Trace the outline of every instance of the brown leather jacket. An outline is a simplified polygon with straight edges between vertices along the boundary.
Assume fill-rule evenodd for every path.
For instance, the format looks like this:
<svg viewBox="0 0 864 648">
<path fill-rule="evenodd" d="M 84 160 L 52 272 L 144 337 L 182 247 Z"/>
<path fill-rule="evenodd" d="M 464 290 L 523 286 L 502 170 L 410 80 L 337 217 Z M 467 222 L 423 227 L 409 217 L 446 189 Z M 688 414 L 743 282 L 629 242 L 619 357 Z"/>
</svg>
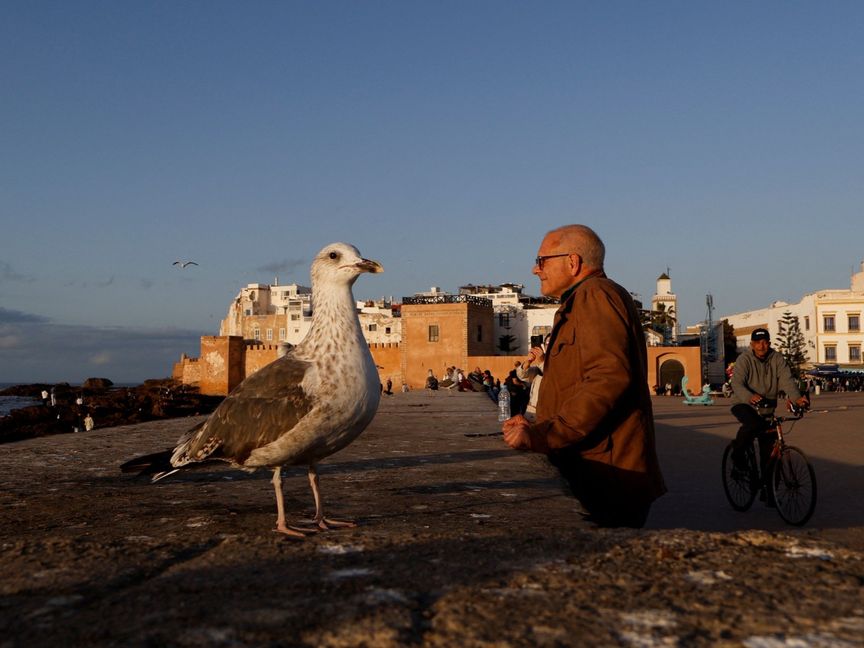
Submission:
<svg viewBox="0 0 864 648">
<path fill-rule="evenodd" d="M 532 449 L 545 452 L 569 482 L 576 495 L 588 508 L 637 506 L 649 503 L 666 492 L 656 453 L 652 407 L 647 382 L 647 356 L 644 336 L 633 300 L 624 288 L 599 273 L 585 279 L 564 295 L 556 316 L 545 359 L 544 376 L 540 387 L 535 423 L 531 428 Z"/>
</svg>

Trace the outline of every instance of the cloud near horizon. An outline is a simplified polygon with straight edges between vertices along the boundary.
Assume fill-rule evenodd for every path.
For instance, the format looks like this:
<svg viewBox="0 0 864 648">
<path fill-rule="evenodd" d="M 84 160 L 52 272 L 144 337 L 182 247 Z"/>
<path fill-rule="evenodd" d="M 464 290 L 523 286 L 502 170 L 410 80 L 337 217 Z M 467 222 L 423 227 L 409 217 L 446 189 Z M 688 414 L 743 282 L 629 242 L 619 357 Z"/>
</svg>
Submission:
<svg viewBox="0 0 864 648">
<path fill-rule="evenodd" d="M 14 269 L 8 262 L 0 261 L 0 282 L 31 282 L 35 281 L 35 277 L 32 275 L 24 275 L 17 272 Z"/>
<path fill-rule="evenodd" d="M 201 331 L 171 329 L 105 328 L 75 325 L 56 324 L 40 316 L 0 308 L 0 382 L 9 383 L 64 382 L 79 383 L 93 376 L 92 372 L 97 368 L 101 377 L 109 378 L 116 383 L 138 383 L 150 378 L 161 378 L 170 376 L 174 365 L 183 353 L 194 356 L 199 353 Z"/>
<path fill-rule="evenodd" d="M 303 267 L 308 263 L 303 259 L 286 259 L 284 260 L 270 263 L 257 267 L 256 271 L 261 273 L 265 272 L 270 273 L 284 273 L 289 274 L 295 271 L 299 268 Z"/>
</svg>

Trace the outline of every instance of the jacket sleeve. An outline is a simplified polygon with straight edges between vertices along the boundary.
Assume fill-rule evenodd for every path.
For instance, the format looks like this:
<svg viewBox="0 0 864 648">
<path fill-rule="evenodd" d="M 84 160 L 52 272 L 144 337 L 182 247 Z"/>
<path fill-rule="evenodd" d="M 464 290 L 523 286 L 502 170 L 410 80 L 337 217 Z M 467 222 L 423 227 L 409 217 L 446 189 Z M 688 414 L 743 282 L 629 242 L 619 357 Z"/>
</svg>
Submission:
<svg viewBox="0 0 864 648">
<path fill-rule="evenodd" d="M 628 311 L 620 296 L 610 290 L 596 289 L 577 292 L 566 326 L 559 333 L 552 349 L 547 350 L 548 364 L 552 371 L 563 371 L 570 377 L 571 372 L 578 372 L 582 375 L 573 375 L 562 388 L 566 390 L 556 415 L 537 423 L 531 428 L 532 448 L 541 451 L 560 448 L 578 442 L 601 428 L 602 423 L 631 384 L 634 357 L 631 353 L 630 326 Z"/>
<path fill-rule="evenodd" d="M 740 404 L 749 404 L 750 398 L 756 394 L 748 385 L 749 373 L 751 369 L 750 363 L 748 358 L 743 354 L 736 360 L 731 381 L 733 392 L 734 402 Z"/>
</svg>

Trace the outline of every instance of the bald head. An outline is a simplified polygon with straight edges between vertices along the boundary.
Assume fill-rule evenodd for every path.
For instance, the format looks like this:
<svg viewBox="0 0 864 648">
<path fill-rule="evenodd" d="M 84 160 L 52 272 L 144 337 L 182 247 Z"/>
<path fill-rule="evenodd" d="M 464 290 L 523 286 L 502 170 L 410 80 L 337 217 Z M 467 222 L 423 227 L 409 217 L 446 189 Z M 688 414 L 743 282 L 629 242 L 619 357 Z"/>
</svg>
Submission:
<svg viewBox="0 0 864 648">
<path fill-rule="evenodd" d="M 603 270 L 605 257 L 605 246 L 597 234 L 589 227 L 579 224 L 573 224 L 560 227 L 548 232 L 544 240 L 557 250 L 579 254 L 584 264 L 592 270 Z"/>
</svg>

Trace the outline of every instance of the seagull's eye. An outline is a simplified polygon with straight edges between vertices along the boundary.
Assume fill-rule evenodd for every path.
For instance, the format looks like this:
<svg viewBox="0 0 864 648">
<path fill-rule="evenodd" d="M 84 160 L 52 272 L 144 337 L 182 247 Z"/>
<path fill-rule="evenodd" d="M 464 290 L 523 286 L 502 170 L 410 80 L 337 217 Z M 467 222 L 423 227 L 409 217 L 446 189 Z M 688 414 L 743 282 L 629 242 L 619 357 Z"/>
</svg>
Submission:
<svg viewBox="0 0 864 648">
<path fill-rule="evenodd" d="M 329 258 L 334 260 L 338 258 L 339 256 L 340 255 L 336 252 L 332 252 L 329 254 Z"/>
</svg>

